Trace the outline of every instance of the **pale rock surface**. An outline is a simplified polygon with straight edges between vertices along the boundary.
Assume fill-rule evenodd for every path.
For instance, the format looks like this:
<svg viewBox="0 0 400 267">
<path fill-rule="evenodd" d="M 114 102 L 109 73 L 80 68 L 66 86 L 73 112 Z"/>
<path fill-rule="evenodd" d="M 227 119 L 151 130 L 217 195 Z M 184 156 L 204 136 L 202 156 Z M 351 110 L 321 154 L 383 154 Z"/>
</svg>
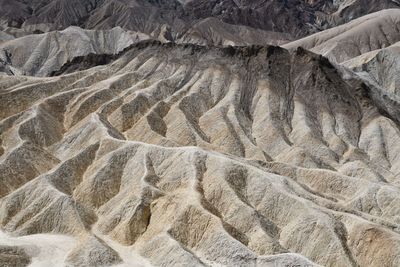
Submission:
<svg viewBox="0 0 400 267">
<path fill-rule="evenodd" d="M 359 74 L 362 78 L 368 79 L 372 83 L 385 89 L 389 93 L 396 95 L 400 98 L 400 41 L 388 47 L 376 50 L 370 52 L 349 60 L 342 63 L 342 65 L 347 67 Z"/>
<path fill-rule="evenodd" d="M 62 31 L 55 31 L 41 34 L 29 35 L 14 39 L 6 42 L 0 43 L 0 69 L 2 64 L 8 65 L 11 68 L 12 74 L 18 74 L 40 76 L 47 76 L 75 57 L 87 55 L 92 53 L 97 54 L 117 54 L 133 43 L 149 38 L 146 34 L 126 31 L 119 27 L 108 30 L 100 31 L 86 30 L 72 26 Z"/>
<path fill-rule="evenodd" d="M 47 266 L 60 267 L 65 266 L 64 260 L 68 252 L 74 248 L 77 244 L 77 241 L 73 238 L 65 235 L 45 234 L 41 234 L 22 236 L 12 236 L 3 232 L 0 232 L 0 247 L 15 247 L 14 251 L 18 251 L 19 261 L 14 260 L 9 263 L 15 264 L 17 265 L 9 265 L 20 267 L 20 266 L 41 267 Z M 5 261 L 0 261 L 3 265 Z"/>
<path fill-rule="evenodd" d="M 400 9 L 389 9 L 373 13 L 354 20 L 346 24 L 311 35 L 284 45 L 283 47 L 289 49 L 295 49 L 299 46 L 327 57 L 331 60 L 338 63 L 349 60 L 353 58 L 377 49 L 388 47 L 400 41 Z"/>
<path fill-rule="evenodd" d="M 66 259 L 66 267 L 105 267 L 117 264 L 122 262 L 122 260 L 116 251 L 111 248 L 102 240 L 95 236 L 90 236 L 83 238 L 82 243 L 69 252 Z"/>
<path fill-rule="evenodd" d="M 327 59 L 302 49 L 291 52 L 275 46 L 214 48 L 191 45 L 164 44 L 147 40 L 134 45 L 109 64 L 55 77 L 0 76 L 0 166 L 12 173 L 3 179 L 6 185 L 0 200 L 0 226 L 7 233 L 40 241 L 40 234 L 66 234 L 74 240 L 57 263 L 75 266 L 100 266 L 106 264 L 130 265 L 127 251 L 138 254 L 137 265 L 149 266 L 400 266 L 400 190 L 400 158 L 399 101 L 387 97 L 376 87 L 362 84 L 354 73 L 334 66 Z"/>
<path fill-rule="evenodd" d="M 8 246 L 0 245 L 0 262 L 3 267 L 19 267 L 28 266 L 30 263 L 30 258 L 24 250 L 25 249 L 13 246 Z"/>
<path fill-rule="evenodd" d="M 391 8 L 400 8 L 400 3 L 396 0 L 285 0 L 186 0 L 160 0 L 156 1 L 134 0 L 42 0 L 28 1 L 0 0 L 0 29 L 4 29 L 16 37 L 28 34 L 58 30 L 62 30 L 74 25 L 87 29 L 105 30 L 119 26 L 127 30 L 146 33 L 157 39 L 161 34 L 170 41 L 177 41 L 184 35 L 193 31 L 192 26 L 196 25 L 194 31 L 199 33 L 198 24 L 204 24 L 203 21 L 212 22 L 210 29 L 215 34 L 204 34 L 205 37 L 212 37 L 204 41 L 209 43 L 215 39 L 223 39 L 230 36 L 230 30 L 221 32 L 222 28 L 236 28 L 250 37 L 254 34 L 245 33 L 249 31 L 269 37 L 266 43 L 280 41 L 281 37 L 276 40 L 269 38 L 275 36 L 269 32 L 276 32 L 296 38 L 303 37 L 316 32 L 337 26 L 362 16 L 381 10 Z M 216 32 L 223 34 L 219 37 L 215 36 Z"/>
<path fill-rule="evenodd" d="M 8 41 L 13 39 L 15 38 L 11 35 L 3 31 L 0 31 L 0 43 L 5 42 L 3 41 Z"/>
<path fill-rule="evenodd" d="M 204 45 L 210 44 L 220 46 L 226 46 L 230 45 L 234 46 L 257 45 L 264 45 L 268 44 L 273 45 L 278 45 L 286 43 L 290 41 L 293 38 L 288 34 L 257 29 L 246 26 L 229 24 L 221 21 L 215 18 L 207 18 L 196 23 L 181 36 L 175 38 L 177 43 L 188 43 Z"/>
</svg>

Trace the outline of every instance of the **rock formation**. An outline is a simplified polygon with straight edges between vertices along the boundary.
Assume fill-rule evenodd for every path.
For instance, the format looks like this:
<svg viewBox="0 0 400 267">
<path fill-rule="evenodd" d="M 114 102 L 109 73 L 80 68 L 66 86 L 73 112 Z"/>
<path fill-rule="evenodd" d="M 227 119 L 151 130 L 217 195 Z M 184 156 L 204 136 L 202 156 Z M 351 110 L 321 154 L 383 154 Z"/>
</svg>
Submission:
<svg viewBox="0 0 400 267">
<path fill-rule="evenodd" d="M 400 97 L 400 76 L 398 75 L 400 71 L 400 42 L 397 43 L 385 48 L 374 50 L 351 59 L 342 63 L 342 65 L 351 69 L 375 85 L 381 87 L 385 91 Z"/>
<path fill-rule="evenodd" d="M 117 54 L 130 45 L 135 42 L 149 38 L 147 35 L 124 30 L 118 27 L 110 30 L 98 31 L 86 30 L 76 27 L 70 27 L 62 31 L 55 31 L 41 34 L 29 35 L 0 43 L 0 66 L 2 64 L 13 68 L 13 73 L 34 76 L 48 76 L 48 75 L 76 57 L 91 54 Z"/>
<path fill-rule="evenodd" d="M 389 267 L 400 266 L 400 39 L 400 10 L 398 1 L 246 0 L 56 0 L 14 1 L 0 0 L 0 266 L 137 267 L 162 266 L 322 266 L 341 267 L 376 266 Z"/>
<path fill-rule="evenodd" d="M 22 249 L 18 247 L 4 246 L 0 246 L 0 261 L 4 267 L 19 267 L 28 266 L 30 262 L 30 258 L 23 249 Z"/>
<path fill-rule="evenodd" d="M 218 264 L 228 266 L 393 266 L 400 264 L 399 206 L 400 141 L 399 120 L 387 114 L 394 114 L 399 103 L 390 106 L 376 89 L 363 84 L 355 88 L 356 80 L 345 79 L 340 71 L 326 59 L 303 49 L 292 52 L 273 46 L 259 46 L 216 48 L 145 41 L 133 45 L 111 63 L 55 77 L 0 76 L 1 166 L 4 173 L 0 206 L 0 224 L 4 230 L 15 235 L 29 235 L 43 233 L 70 235 L 78 241 L 67 257 L 66 264 L 72 266 L 97 266 L 124 262 L 118 247 L 112 246 L 111 241 L 127 247 L 154 266 L 197 266 Z"/>
<path fill-rule="evenodd" d="M 294 49 L 298 47 L 302 47 L 323 55 L 335 62 L 341 63 L 342 62 L 372 51 L 390 46 L 400 41 L 400 9 L 390 9 L 374 13 L 360 18 L 335 28 L 320 32 L 296 41 L 283 45 L 286 49 Z"/>
<path fill-rule="evenodd" d="M 400 2 L 391 0 L 285 0 L 239 0 L 159 0 L 155 1 L 137 0 L 58 0 L 54 1 L 44 0 L 26 1 L 0 0 L 0 27 L 15 32 L 15 29 L 20 29 L 24 32 L 31 33 L 38 31 L 45 32 L 64 29 L 72 25 L 90 29 L 108 29 L 119 26 L 125 29 L 145 33 L 156 37 L 167 27 L 172 38 L 177 39 L 188 31 L 191 31 L 191 27 L 204 19 L 215 18 L 213 28 L 219 28 L 224 27 L 224 23 L 245 26 L 260 30 L 279 32 L 291 35 L 293 38 L 302 37 L 325 29 L 334 27 L 361 16 L 384 9 L 400 7 Z"/>
</svg>

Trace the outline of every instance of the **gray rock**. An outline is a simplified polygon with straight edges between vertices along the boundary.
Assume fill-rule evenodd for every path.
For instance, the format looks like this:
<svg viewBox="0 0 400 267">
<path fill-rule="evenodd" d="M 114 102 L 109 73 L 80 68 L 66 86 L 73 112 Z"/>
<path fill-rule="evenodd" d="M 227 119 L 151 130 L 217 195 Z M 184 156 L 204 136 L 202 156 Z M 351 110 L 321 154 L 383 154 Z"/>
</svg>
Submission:
<svg viewBox="0 0 400 267">
<path fill-rule="evenodd" d="M 27 253 L 25 252 L 23 248 L 8 246 L 1 245 L 0 248 L 0 265 L 4 267 L 22 267 L 27 266 L 31 263 L 31 259 Z"/>
</svg>

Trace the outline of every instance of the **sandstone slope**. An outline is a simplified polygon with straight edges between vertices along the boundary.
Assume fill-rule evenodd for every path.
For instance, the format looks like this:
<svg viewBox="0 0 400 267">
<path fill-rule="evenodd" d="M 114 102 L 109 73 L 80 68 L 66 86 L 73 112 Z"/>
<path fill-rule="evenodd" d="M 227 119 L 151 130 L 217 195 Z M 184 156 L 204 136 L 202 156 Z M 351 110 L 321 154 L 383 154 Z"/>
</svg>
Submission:
<svg viewBox="0 0 400 267">
<path fill-rule="evenodd" d="M 277 45 L 286 43 L 292 40 L 290 34 L 262 30 L 240 25 L 234 25 L 219 21 L 215 18 L 209 18 L 202 20 L 195 24 L 183 34 L 176 38 L 175 42 L 180 43 L 188 43 L 204 45 L 209 44 L 219 46 L 229 46 L 264 45 L 268 44 L 273 45 Z"/>
<path fill-rule="evenodd" d="M 163 44 L 149 41 L 136 44 L 110 64 L 51 78 L 2 75 L 0 79 L 0 182 L 0 225 L 7 233 L 20 236 L 48 233 L 69 235 L 77 240 L 65 259 L 68 266 L 99 266 L 128 263 L 124 256 L 127 250 L 155 266 L 201 266 L 214 265 L 237 266 L 396 266 L 400 264 L 399 206 L 400 156 L 399 103 L 382 95 L 377 89 L 350 79 L 344 80 L 340 72 L 326 59 L 300 48 L 291 53 L 277 46 L 210 48 L 192 45 Z"/>
<path fill-rule="evenodd" d="M 66 63 L 76 57 L 91 54 L 117 54 L 133 43 L 145 39 L 149 38 L 146 34 L 126 31 L 119 27 L 109 30 L 99 31 L 86 30 L 76 27 L 70 27 L 62 31 L 56 31 L 47 33 L 30 35 L 0 43 L 0 64 L 11 69 L 11 73 L 34 76 L 47 76 L 55 70 L 57 70 Z"/>
<path fill-rule="evenodd" d="M 214 27 L 220 27 L 225 23 L 250 27 L 255 29 L 278 32 L 288 34 L 294 38 L 306 36 L 319 31 L 337 26 L 364 15 L 384 9 L 400 7 L 400 2 L 391 0 L 285 0 L 194 0 L 188 1 L 166 0 L 149 1 L 141 0 L 40 0 L 28 1 L 0 0 L 0 27 L 18 29 L 27 32 L 41 31 L 45 32 L 64 29 L 70 26 L 77 26 L 93 29 L 108 29 L 118 26 L 130 30 L 157 35 L 166 27 L 170 29 L 173 36 L 181 36 L 194 25 L 205 19 L 216 18 L 217 23 Z"/>
<path fill-rule="evenodd" d="M 388 9 L 365 16 L 361 17 L 341 26 L 317 33 L 307 37 L 282 45 L 288 49 L 295 49 L 298 47 L 302 47 L 327 57 L 333 61 L 340 63 L 369 52 L 390 46 L 400 41 L 400 9 Z"/>
<path fill-rule="evenodd" d="M 388 47 L 375 50 L 344 62 L 341 64 L 347 67 L 359 74 L 360 76 L 374 84 L 383 88 L 388 92 L 397 96 L 400 97 L 400 41 Z"/>
</svg>

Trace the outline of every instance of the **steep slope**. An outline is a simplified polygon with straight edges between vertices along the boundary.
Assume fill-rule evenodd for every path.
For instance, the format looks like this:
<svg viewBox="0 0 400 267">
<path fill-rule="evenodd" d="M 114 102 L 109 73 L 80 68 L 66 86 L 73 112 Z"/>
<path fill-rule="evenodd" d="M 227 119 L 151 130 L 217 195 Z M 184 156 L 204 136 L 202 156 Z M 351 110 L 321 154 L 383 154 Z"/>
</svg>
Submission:
<svg viewBox="0 0 400 267">
<path fill-rule="evenodd" d="M 93 29 L 108 29 L 119 26 L 125 29 L 146 33 L 154 37 L 162 33 L 164 28 L 168 28 L 174 40 L 187 32 L 194 25 L 205 19 L 216 18 L 214 28 L 223 27 L 225 23 L 235 25 L 245 26 L 255 29 L 271 32 L 271 31 L 288 34 L 293 38 L 303 37 L 312 33 L 339 25 L 361 16 L 384 9 L 400 7 L 400 3 L 392 0 L 342 0 L 338 1 L 328 0 L 289 0 L 285 1 L 277 0 L 194 0 L 190 1 L 164 0 L 151 1 L 141 0 L 62 0 L 51 1 L 47 0 L 24 1 L 0 0 L 0 26 L 7 27 L 20 28 L 28 32 L 40 31 L 44 32 L 64 29 L 70 26 L 77 26 Z"/>
<path fill-rule="evenodd" d="M 11 35 L 6 33 L 7 32 L 0 31 L 0 45 L 3 42 L 8 41 L 13 39 L 15 38 Z"/>
<path fill-rule="evenodd" d="M 351 69 L 372 83 L 383 88 L 388 92 L 397 96 L 400 97 L 400 42 L 398 42 L 386 48 L 375 50 L 344 62 L 341 64 Z"/>
<path fill-rule="evenodd" d="M 338 63 L 348 60 L 368 52 L 387 47 L 400 41 L 400 9 L 390 9 L 374 13 L 352 21 L 344 25 L 327 30 L 284 45 L 282 46 L 288 49 L 295 49 L 300 46 L 316 53 L 321 54 Z"/>
<path fill-rule="evenodd" d="M 102 4 L 104 0 L 58 0 L 54 1 L 46 0 L 20 1 L 0 0 L 0 17 L 4 24 L 13 27 L 33 27 L 40 30 L 45 31 L 59 29 L 63 29 L 74 25 L 78 25 L 88 17 L 91 11 Z"/>
<path fill-rule="evenodd" d="M 16 180 L 10 179 L 0 201 L 0 224 L 5 231 L 18 235 L 55 233 L 73 236 L 79 244 L 68 253 L 67 262 L 73 266 L 125 262 L 121 248 L 116 242 L 157 266 L 200 266 L 209 265 L 242 266 L 394 266 L 400 265 L 399 204 L 400 152 L 399 103 L 380 95 L 376 88 L 345 81 L 338 70 L 324 58 L 302 49 L 291 53 L 279 47 L 235 47 L 221 48 L 147 42 L 135 44 L 112 63 L 59 77 L 41 78 L 18 76 L 0 76 L 0 112 L 1 164 L 6 170 L 28 161 L 37 172 L 32 176 L 30 169 L 21 169 Z M 86 263 L 88 253 L 95 255 L 94 262 Z M 24 157 L 26 149 L 41 151 Z"/>
<path fill-rule="evenodd" d="M 100 29 L 118 26 L 131 30 L 138 31 L 150 34 L 155 32 L 159 33 L 162 27 L 166 25 L 173 28 L 176 33 L 189 26 L 183 7 L 177 0 L 159 0 L 155 1 L 137 0 L 132 1 L 126 0 L 111 0 L 109 1 L 105 1 L 103 5 L 92 13 L 85 23 L 85 27 Z"/>
<path fill-rule="evenodd" d="M 230 45 L 234 46 L 257 45 L 264 45 L 268 44 L 273 45 L 277 45 L 289 42 L 292 38 L 289 34 L 255 29 L 247 26 L 235 25 L 222 22 L 215 18 L 208 18 L 203 20 L 202 20 L 194 25 L 181 36 L 176 38 L 175 42 L 180 43 L 188 43 L 204 45 L 211 44 L 211 45 L 224 46 Z"/>
<path fill-rule="evenodd" d="M 197 18 L 213 17 L 218 18 L 227 23 L 244 25 L 266 30 L 289 33 L 294 37 L 298 37 L 305 36 L 318 31 L 337 26 L 344 23 L 361 16 L 384 9 L 393 8 L 399 8 L 400 4 L 395 1 L 387 0 L 374 0 L 370 1 L 362 0 L 341 0 L 337 1 L 325 0 L 290 0 L 286 1 L 272 0 L 260 0 L 254 1 L 242 0 L 238 1 L 230 0 L 194 0 L 186 2 L 185 9 L 189 14 L 193 14 Z"/>
<path fill-rule="evenodd" d="M 12 69 L 12 73 L 39 76 L 47 76 L 52 72 L 59 69 L 62 65 L 76 57 L 91 54 L 89 53 L 102 54 L 117 54 L 125 48 L 135 42 L 150 38 L 144 34 L 126 31 L 121 28 L 114 28 L 110 30 L 98 31 L 84 30 L 77 27 L 70 27 L 62 31 L 56 31 L 42 34 L 30 35 L 8 41 L 0 44 L 0 64 Z"/>
</svg>

